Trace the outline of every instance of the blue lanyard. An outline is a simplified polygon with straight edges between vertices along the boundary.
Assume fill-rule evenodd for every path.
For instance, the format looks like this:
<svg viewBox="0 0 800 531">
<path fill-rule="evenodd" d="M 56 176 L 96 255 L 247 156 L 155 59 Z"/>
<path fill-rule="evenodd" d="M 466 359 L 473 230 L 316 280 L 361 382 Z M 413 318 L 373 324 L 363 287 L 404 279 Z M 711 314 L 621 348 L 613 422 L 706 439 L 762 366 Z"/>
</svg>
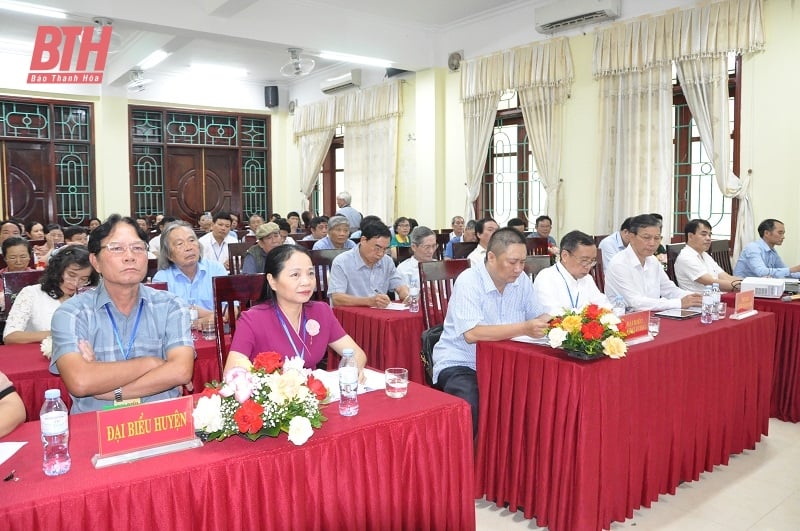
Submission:
<svg viewBox="0 0 800 531">
<path fill-rule="evenodd" d="M 277 303 L 275 303 L 275 312 L 286 336 L 294 351 L 295 355 L 304 359 L 304 356 L 306 348 L 305 339 L 307 331 L 305 327 L 306 323 L 306 318 L 304 310 L 301 313 L 301 321 L 300 325 L 303 331 L 303 336 L 302 338 L 297 334 L 298 339 L 300 339 L 302 347 L 299 351 L 289 331 L 285 320 L 283 316 L 283 312 L 279 308 Z"/>
<path fill-rule="evenodd" d="M 578 303 L 580 295 L 579 290 L 576 294 L 575 300 L 573 301 L 570 288 L 564 276 L 559 267 L 559 264 L 556 264 L 556 269 L 559 273 L 564 283 L 567 290 L 571 305 L 571 309 L 578 309 Z"/>
<path fill-rule="evenodd" d="M 127 349 L 123 348 L 119 330 L 112 313 L 109 307 L 111 303 L 109 302 L 104 305 L 104 307 L 109 317 L 116 340 L 121 352 L 124 356 L 125 360 L 128 360 L 139 325 L 143 307 L 144 299 L 140 299 L 140 302 L 133 328 L 128 344 Z"/>
</svg>

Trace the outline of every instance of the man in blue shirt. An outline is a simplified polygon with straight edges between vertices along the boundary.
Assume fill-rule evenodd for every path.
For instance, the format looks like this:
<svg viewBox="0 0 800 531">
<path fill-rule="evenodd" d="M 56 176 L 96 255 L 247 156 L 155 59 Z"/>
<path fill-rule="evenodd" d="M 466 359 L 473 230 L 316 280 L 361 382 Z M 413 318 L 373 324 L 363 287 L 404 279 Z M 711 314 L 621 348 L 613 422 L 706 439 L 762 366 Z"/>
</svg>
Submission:
<svg viewBox="0 0 800 531">
<path fill-rule="evenodd" d="M 769 277 L 782 278 L 789 277 L 800 278 L 800 265 L 789 267 L 785 264 L 775 250 L 774 247 L 782 244 L 785 237 L 785 227 L 781 221 L 774 219 L 766 219 L 759 224 L 758 229 L 760 239 L 750 243 L 743 250 L 734 269 L 734 275 L 741 278 L 750 277 Z"/>
<path fill-rule="evenodd" d="M 471 405 L 473 421 L 473 435 L 477 434 L 478 390 L 476 370 L 476 341 L 497 341 L 523 335 L 534 337 L 543 337 L 550 317 L 542 314 L 540 305 L 533 295 L 533 285 L 528 276 L 523 274 L 527 251 L 524 235 L 514 229 L 504 228 L 496 231 L 489 240 L 485 263 L 478 263 L 460 274 L 455 283 L 445 319 L 443 332 L 433 351 L 433 379 L 436 386 L 446 392 L 465 399 Z"/>
</svg>

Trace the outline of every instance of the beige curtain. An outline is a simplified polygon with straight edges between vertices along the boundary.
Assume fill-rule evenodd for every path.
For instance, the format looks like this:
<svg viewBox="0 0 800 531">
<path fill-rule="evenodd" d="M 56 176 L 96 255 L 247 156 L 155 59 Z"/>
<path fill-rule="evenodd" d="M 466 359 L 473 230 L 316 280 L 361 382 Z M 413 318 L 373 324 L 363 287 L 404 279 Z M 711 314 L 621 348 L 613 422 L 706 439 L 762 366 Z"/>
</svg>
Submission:
<svg viewBox="0 0 800 531">
<path fill-rule="evenodd" d="M 295 112 L 294 121 L 295 141 L 298 145 L 300 160 L 300 169 L 301 187 L 299 191 L 300 195 L 301 212 L 309 209 L 309 197 L 317 182 L 321 166 L 333 139 L 336 127 L 335 112 L 336 108 L 332 100 L 325 100 L 308 106 L 298 107 Z"/>
<path fill-rule="evenodd" d="M 594 76 L 600 80 L 602 105 L 601 126 L 604 138 L 601 156 L 601 202 L 608 203 L 610 208 L 599 208 L 598 230 L 611 231 L 627 216 L 653 211 L 665 213 L 671 211 L 671 200 L 664 202 L 662 198 L 668 185 L 671 189 L 672 171 L 670 167 L 669 186 L 661 169 L 672 153 L 672 131 L 667 135 L 658 132 L 664 123 L 670 124 L 671 105 L 666 105 L 663 85 L 673 61 L 683 63 L 680 69 L 687 79 L 714 79 L 714 66 L 700 64 L 708 59 L 728 53 L 750 53 L 764 49 L 763 24 L 761 18 L 762 0 L 727 0 L 614 25 L 596 34 L 594 52 Z M 743 209 L 752 208 L 749 196 L 749 183 L 731 179 L 727 163 L 717 168 L 718 180 L 723 191 L 743 200 Z M 736 239 L 753 234 L 752 215 L 741 211 Z M 708 112 L 708 122 L 714 130 L 713 122 L 721 117 L 718 111 Z M 713 146 L 721 144 L 721 139 L 717 142 L 710 138 L 708 142 Z M 702 90 L 698 90 L 695 97 L 702 98 Z M 696 62 L 689 68 L 687 61 Z M 727 95 L 724 106 L 727 112 Z"/>
</svg>

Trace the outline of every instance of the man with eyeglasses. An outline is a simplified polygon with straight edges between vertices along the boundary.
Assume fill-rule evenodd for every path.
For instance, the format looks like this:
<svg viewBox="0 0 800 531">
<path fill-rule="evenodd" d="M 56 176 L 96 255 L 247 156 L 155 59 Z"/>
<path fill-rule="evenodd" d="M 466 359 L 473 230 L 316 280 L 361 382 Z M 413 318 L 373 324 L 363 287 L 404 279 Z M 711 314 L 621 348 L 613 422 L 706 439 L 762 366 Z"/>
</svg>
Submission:
<svg viewBox="0 0 800 531">
<path fill-rule="evenodd" d="M 419 263 L 430 262 L 434 260 L 434 255 L 437 246 L 436 235 L 430 228 L 423 226 L 419 226 L 414 228 L 410 235 L 412 256 L 400 263 L 397 267 L 398 273 L 404 278 L 413 278 L 419 287 Z"/>
<path fill-rule="evenodd" d="M 188 307 L 172 293 L 147 287 L 140 283 L 147 273 L 147 246 L 146 235 L 132 218 L 113 215 L 93 231 L 88 247 L 92 266 L 102 275 L 102 280 L 96 289 L 74 297 L 63 303 L 56 311 L 52 320 L 53 347 L 50 371 L 60 375 L 73 399 L 72 413 L 100 410 L 113 404 L 156 401 L 180 396 L 182 386 L 190 382 L 193 370 L 194 354 Z"/>
<path fill-rule="evenodd" d="M 539 272 L 533 282 L 534 298 L 543 305 L 543 312 L 552 315 L 560 314 L 565 309 L 579 310 L 589 304 L 612 307 L 605 294 L 600 291 L 589 273 L 596 264 L 597 248 L 591 236 L 576 230 L 565 234 L 560 243 L 560 262 Z"/>
<path fill-rule="evenodd" d="M 648 214 L 632 217 L 630 223 L 630 243 L 625 249 L 615 255 L 605 273 L 605 293 L 610 299 L 619 296 L 623 297 L 627 306 L 635 311 L 646 310 L 658 310 L 697 307 L 701 305 L 702 295 L 678 288 L 669 278 L 654 254 L 661 241 L 661 224 L 658 219 Z"/>
<path fill-rule="evenodd" d="M 391 302 L 386 292 L 393 289 L 403 302 L 408 298 L 408 287 L 405 281 L 397 271 L 393 261 L 386 253 L 390 244 L 391 234 L 388 227 L 381 222 L 373 222 L 363 226 L 360 242 L 356 247 L 339 255 L 333 260 L 330 271 L 328 292 L 333 306 L 364 306 L 384 308 Z"/>
</svg>

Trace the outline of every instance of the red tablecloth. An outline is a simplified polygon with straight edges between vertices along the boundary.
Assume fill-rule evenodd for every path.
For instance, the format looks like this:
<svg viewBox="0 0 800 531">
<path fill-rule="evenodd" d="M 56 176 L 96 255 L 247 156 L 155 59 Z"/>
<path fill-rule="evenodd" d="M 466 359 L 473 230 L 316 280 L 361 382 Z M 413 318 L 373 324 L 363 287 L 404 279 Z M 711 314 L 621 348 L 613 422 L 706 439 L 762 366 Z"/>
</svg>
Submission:
<svg viewBox="0 0 800 531">
<path fill-rule="evenodd" d="M 476 498 L 485 494 L 489 500 L 524 508 L 525 518 L 537 517 L 537 524 L 553 531 L 577 531 L 601 529 L 632 516 L 633 510 L 657 500 L 659 493 L 673 493 L 680 482 L 698 479 L 700 474 L 728 461 L 728 456 L 751 448 L 767 433 L 773 363 L 775 316 L 765 313 L 743 321 L 725 320 L 702 326 L 697 318 L 682 322 L 662 319 L 661 333 L 655 341 L 630 347 L 627 358 L 583 362 L 568 358 L 562 350 L 508 341 L 478 344 L 477 363 L 480 394 L 479 427 L 476 469 Z"/>
<path fill-rule="evenodd" d="M 71 406 L 71 399 L 60 377 L 49 372 L 49 360 L 42 355 L 39 343 L 19 345 L 0 345 L 0 372 L 5 373 L 12 382 L 26 407 L 28 420 L 38 420 L 41 407 L 44 401 L 44 391 L 50 388 L 61 388 L 62 396 L 67 406 Z M 193 384 L 196 392 L 202 391 L 204 383 L 215 379 L 219 380 L 219 374 L 215 342 L 199 339 L 195 345 L 197 356 L 194 367 Z"/>
<path fill-rule="evenodd" d="M 421 335 L 424 329 L 424 325 L 422 313 L 417 313 L 361 307 L 334 307 L 333 312 L 346 331 L 366 353 L 368 366 L 383 370 L 390 367 L 403 367 L 408 369 L 410 382 L 425 383 L 424 368 L 420 358 L 421 346 Z"/>
<path fill-rule="evenodd" d="M 195 449 L 98 470 L 89 461 L 97 449 L 94 413 L 71 416 L 72 471 L 63 476 L 48 479 L 42 472 L 38 422 L 26 423 L 6 438 L 11 441 L 28 440 L 27 444 L 2 467 L 16 470 L 19 482 L 0 482 L 0 521 L 4 530 L 169 529 L 174 530 L 231 529 L 322 530 L 355 529 L 397 530 L 406 529 L 464 530 L 475 528 L 472 442 L 469 407 L 463 401 L 423 386 L 411 384 L 406 399 L 389 399 L 382 391 L 361 395 L 359 416 L 346 418 L 339 416 L 335 402 L 322 411 L 330 419 L 302 446 L 293 446 L 285 436 L 253 442 L 236 437 Z"/>
</svg>

